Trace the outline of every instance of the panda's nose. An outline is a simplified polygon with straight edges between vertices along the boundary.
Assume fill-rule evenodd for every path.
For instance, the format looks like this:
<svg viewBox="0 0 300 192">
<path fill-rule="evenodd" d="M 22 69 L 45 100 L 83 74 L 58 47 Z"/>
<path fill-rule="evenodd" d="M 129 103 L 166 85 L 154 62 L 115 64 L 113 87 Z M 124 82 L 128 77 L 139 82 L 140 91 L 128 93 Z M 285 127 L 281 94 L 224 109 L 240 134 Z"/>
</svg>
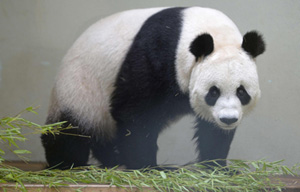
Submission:
<svg viewBox="0 0 300 192">
<path fill-rule="evenodd" d="M 236 122 L 237 122 L 238 119 L 236 118 L 220 118 L 220 121 L 228 125 L 230 125 Z"/>
</svg>

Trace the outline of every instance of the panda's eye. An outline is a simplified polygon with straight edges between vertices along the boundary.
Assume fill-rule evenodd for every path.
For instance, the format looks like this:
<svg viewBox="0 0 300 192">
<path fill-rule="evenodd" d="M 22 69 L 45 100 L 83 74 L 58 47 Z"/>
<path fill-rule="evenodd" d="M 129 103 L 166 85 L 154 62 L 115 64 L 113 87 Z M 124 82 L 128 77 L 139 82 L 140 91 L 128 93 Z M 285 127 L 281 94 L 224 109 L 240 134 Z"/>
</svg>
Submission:
<svg viewBox="0 0 300 192">
<path fill-rule="evenodd" d="M 209 90 L 205 98 L 206 103 L 211 106 L 215 105 L 215 104 L 218 99 L 220 95 L 220 88 L 219 90 L 216 86 L 212 86 Z"/>
<path fill-rule="evenodd" d="M 241 97 L 243 97 L 246 93 L 246 92 L 243 88 L 239 87 L 237 90 L 237 95 Z"/>
<path fill-rule="evenodd" d="M 220 94 L 220 92 L 218 88 L 214 86 L 214 87 L 211 88 L 209 92 L 212 97 L 218 97 Z"/>
<path fill-rule="evenodd" d="M 237 88 L 236 93 L 237 97 L 238 97 L 242 104 L 242 105 L 246 105 L 250 102 L 251 98 L 250 96 L 245 89 L 244 86 L 241 85 L 241 86 Z"/>
</svg>

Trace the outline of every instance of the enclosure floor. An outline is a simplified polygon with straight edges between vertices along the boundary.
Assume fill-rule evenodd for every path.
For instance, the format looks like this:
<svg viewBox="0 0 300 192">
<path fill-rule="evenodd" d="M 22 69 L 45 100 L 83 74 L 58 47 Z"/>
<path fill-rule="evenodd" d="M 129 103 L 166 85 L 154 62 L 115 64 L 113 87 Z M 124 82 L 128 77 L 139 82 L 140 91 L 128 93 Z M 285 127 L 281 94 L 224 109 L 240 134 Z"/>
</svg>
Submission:
<svg viewBox="0 0 300 192">
<path fill-rule="evenodd" d="M 38 171 L 43 169 L 46 168 L 47 164 L 43 162 L 30 162 L 26 163 L 22 161 L 5 161 L 4 164 L 11 166 L 16 167 L 22 170 L 27 171 Z"/>
<path fill-rule="evenodd" d="M 71 185 L 64 187 L 59 187 L 59 191 L 64 192 L 75 191 L 73 190 L 79 189 L 84 192 L 98 191 L 109 192 L 124 192 L 129 190 L 130 191 L 140 191 L 136 188 L 131 188 L 131 190 L 129 186 L 124 186 L 124 188 L 119 188 L 115 186 L 106 185 L 98 184 L 81 184 L 77 185 Z M 300 192 L 300 177 L 286 176 L 278 176 L 278 177 L 271 178 L 271 180 L 278 183 L 278 179 L 286 185 L 286 188 L 282 191 L 287 192 Z M 44 169 L 46 167 L 46 163 L 42 162 L 32 162 L 28 163 L 20 162 L 5 162 L 6 166 L 7 165 L 13 166 L 25 171 L 36 171 Z M 54 191 L 57 192 L 57 189 L 46 186 L 39 184 L 25 184 L 26 189 L 33 192 L 37 191 L 46 192 L 50 192 Z M 0 192 L 4 191 L 3 189 L 4 187 L 6 191 L 15 191 L 15 189 L 16 185 L 12 183 L 11 184 L 7 183 L 5 184 L 0 184 Z M 156 191 L 150 188 L 144 188 L 143 191 Z"/>
</svg>

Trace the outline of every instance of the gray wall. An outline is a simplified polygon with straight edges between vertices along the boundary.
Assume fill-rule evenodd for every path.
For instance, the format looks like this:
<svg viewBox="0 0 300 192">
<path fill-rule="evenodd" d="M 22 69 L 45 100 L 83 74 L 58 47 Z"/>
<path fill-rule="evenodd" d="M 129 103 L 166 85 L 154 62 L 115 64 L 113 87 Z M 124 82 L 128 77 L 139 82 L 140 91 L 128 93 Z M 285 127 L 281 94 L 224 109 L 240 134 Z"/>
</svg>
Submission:
<svg viewBox="0 0 300 192">
<path fill-rule="evenodd" d="M 271 160 L 286 159 L 285 164 L 290 165 L 299 162 L 300 156 L 300 120 L 299 116 L 300 90 L 300 1 L 291 1 L 273 0 L 265 1 L 259 0 L 245 1 L 235 0 L 212 1 L 192 0 L 188 1 L 172 0 L 154 0 L 150 1 L 132 0 L 89 0 L 85 1 L 77 0 L 53 0 L 49 1 L 27 0 L 18 1 L 6 0 L 0 0 L 0 117 L 14 115 L 26 107 L 40 105 L 39 115 L 28 115 L 24 117 L 41 124 L 45 121 L 50 92 L 61 59 L 76 38 L 91 24 L 99 19 L 116 12 L 128 9 L 165 6 L 201 6 L 219 9 L 229 16 L 237 25 L 242 33 L 255 28 L 264 34 L 267 45 L 267 52 L 257 59 L 262 93 L 262 97 L 255 111 L 249 116 L 245 118 L 242 124 L 238 129 L 232 147 L 229 158 L 251 159 L 251 160 L 264 158 Z M 160 150 L 158 159 L 160 163 L 177 163 L 181 164 L 191 161 L 195 158 L 194 144 L 190 142 L 193 134 L 191 117 L 186 117 L 174 126 L 166 130 L 159 139 Z M 43 161 L 44 157 L 38 134 L 29 138 L 31 139 L 21 146 L 32 151 L 31 159 L 35 161 Z M 8 159 L 17 159 L 12 155 L 7 155 Z"/>
</svg>

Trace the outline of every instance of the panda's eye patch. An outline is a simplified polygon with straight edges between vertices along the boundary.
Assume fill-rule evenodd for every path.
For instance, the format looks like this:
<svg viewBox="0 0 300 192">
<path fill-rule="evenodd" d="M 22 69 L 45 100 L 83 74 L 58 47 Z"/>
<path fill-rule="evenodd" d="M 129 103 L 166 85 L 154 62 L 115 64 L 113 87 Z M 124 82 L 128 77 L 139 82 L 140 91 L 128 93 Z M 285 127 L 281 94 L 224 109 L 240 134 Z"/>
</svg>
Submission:
<svg viewBox="0 0 300 192">
<path fill-rule="evenodd" d="M 206 96 L 205 95 L 205 100 L 208 105 L 210 106 L 214 106 L 220 95 L 220 88 L 219 90 L 216 86 L 212 86 L 209 90 Z"/>
<path fill-rule="evenodd" d="M 251 98 L 250 96 L 245 89 L 244 86 L 241 85 L 241 86 L 237 88 L 236 93 L 237 96 L 241 102 L 242 105 L 246 105 L 250 102 Z"/>
</svg>

